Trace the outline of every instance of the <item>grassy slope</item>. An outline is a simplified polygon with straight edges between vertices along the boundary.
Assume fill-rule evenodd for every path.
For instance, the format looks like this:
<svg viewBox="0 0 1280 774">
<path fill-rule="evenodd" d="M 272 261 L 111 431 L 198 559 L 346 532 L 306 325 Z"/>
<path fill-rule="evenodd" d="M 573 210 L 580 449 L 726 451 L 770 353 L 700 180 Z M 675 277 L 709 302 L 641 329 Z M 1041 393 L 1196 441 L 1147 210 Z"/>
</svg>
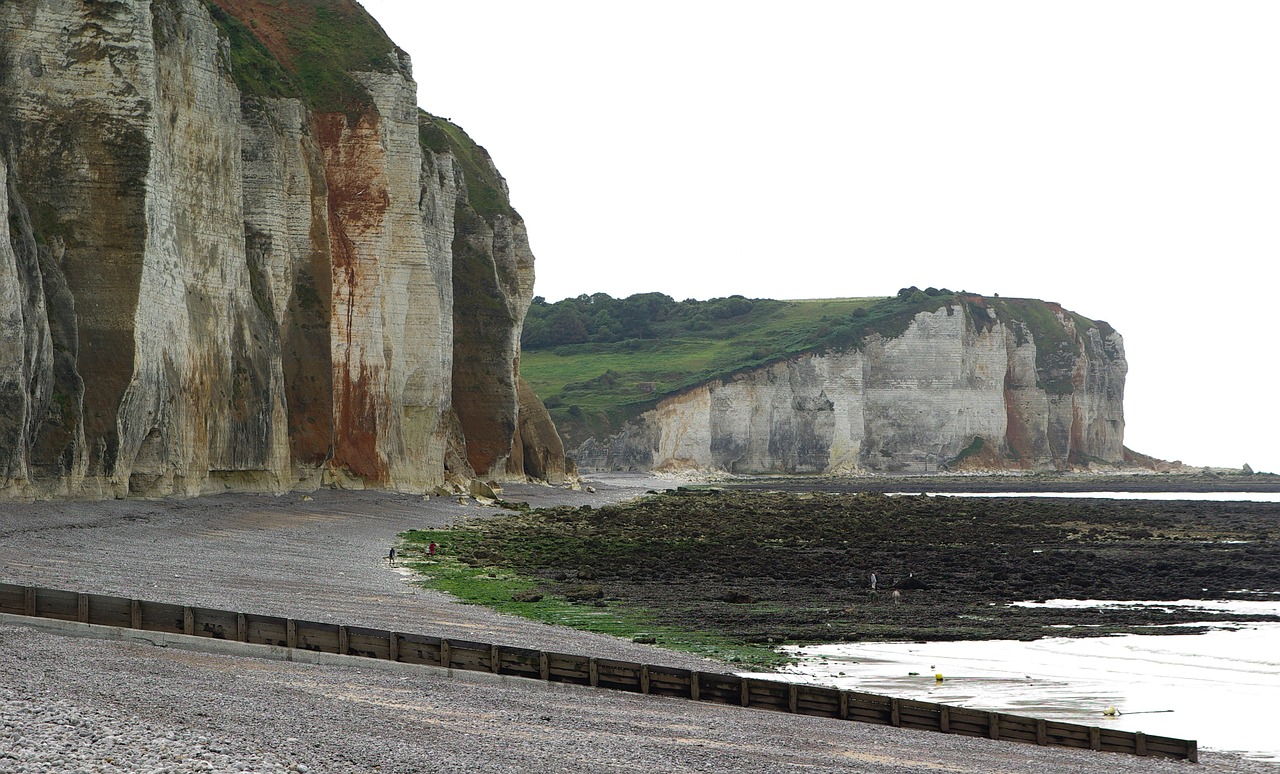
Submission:
<svg viewBox="0 0 1280 774">
<path fill-rule="evenodd" d="M 860 347 L 865 336 L 875 331 L 888 338 L 902 334 L 910 320 L 921 311 L 933 311 L 949 303 L 987 306 L 1005 320 L 1024 320 L 1037 341 L 1053 342 L 1051 352 L 1073 357 L 1080 350 L 1058 325 L 1049 305 L 1030 299 L 991 299 L 945 292 L 934 295 L 917 294 L 890 298 L 844 298 L 759 304 L 747 314 L 719 321 L 707 330 L 693 330 L 679 321 L 654 322 L 654 338 L 568 345 L 522 353 L 521 373 L 547 405 L 559 429 L 571 445 L 613 432 L 664 397 L 711 380 L 723 378 L 806 352 Z M 1046 389 L 1063 392 L 1061 380 L 1046 367 Z M 1099 326 L 1109 333 L 1110 327 L 1073 314 L 1078 325 Z M 1046 366 L 1059 362 L 1045 358 Z"/>
<path fill-rule="evenodd" d="M 653 405 L 659 399 L 704 382 L 763 365 L 824 346 L 820 340 L 851 320 L 855 309 L 871 310 L 888 300 L 880 298 L 849 298 L 802 301 L 759 307 L 744 315 L 719 321 L 707 330 L 691 330 L 678 324 L 654 323 L 655 339 L 633 339 L 611 344 L 564 345 L 548 350 L 522 352 L 521 373 L 546 403 L 560 429 L 572 442 L 611 431 Z M 618 376 L 613 379 L 601 377 L 611 371 Z"/>
<path fill-rule="evenodd" d="M 231 71 L 242 93 L 251 97 L 302 97 L 315 112 L 359 112 L 371 103 L 368 93 L 349 73 L 356 72 L 391 72 L 397 70 L 397 48 L 374 18 L 353 0 L 204 0 L 217 25 L 229 42 Z"/>
</svg>

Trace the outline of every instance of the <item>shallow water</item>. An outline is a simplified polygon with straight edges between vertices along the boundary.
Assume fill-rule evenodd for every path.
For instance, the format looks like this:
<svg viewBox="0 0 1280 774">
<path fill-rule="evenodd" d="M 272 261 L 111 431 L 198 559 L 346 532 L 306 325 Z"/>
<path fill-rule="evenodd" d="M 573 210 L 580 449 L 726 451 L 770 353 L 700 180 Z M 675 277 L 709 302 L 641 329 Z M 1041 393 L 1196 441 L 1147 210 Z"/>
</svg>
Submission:
<svg viewBox="0 0 1280 774">
<path fill-rule="evenodd" d="M 900 492 L 891 494 L 903 496 L 917 496 L 923 494 L 930 496 L 995 498 L 1077 498 L 1172 501 L 1261 502 L 1280 503 L 1280 493 L 1274 492 L 1121 492 L 1100 491 L 1096 492 L 998 492 L 994 493 L 976 492 Z"/>
<path fill-rule="evenodd" d="M 1280 692 L 1280 622 L 1242 625 L 1227 624 L 1201 635 L 1126 635 L 1090 638 L 1049 638 L 1031 642 L 1003 641 L 911 643 L 831 644 L 789 648 L 801 661 L 789 670 L 796 679 L 862 691 L 1196 740 L 1202 748 L 1243 753 L 1253 758 L 1280 762 L 1280 735 L 1275 734 L 1274 707 Z M 1246 604 L 1252 612 L 1280 612 L 1280 601 L 1237 603 L 1183 601 L 1179 603 L 1108 603 L 1206 606 L 1206 618 L 1212 618 L 1211 608 Z M 1103 713 L 1110 706 L 1121 713 L 1113 718 Z"/>
</svg>

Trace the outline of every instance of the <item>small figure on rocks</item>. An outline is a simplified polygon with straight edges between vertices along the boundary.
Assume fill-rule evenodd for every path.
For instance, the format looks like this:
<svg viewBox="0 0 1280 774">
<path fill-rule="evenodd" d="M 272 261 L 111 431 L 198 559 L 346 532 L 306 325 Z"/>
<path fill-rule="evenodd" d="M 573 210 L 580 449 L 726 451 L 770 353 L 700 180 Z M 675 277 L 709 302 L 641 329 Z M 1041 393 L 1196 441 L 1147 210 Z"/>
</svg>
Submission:
<svg viewBox="0 0 1280 774">
<path fill-rule="evenodd" d="M 437 545 L 435 542 L 431 542 L 428 547 L 428 555 L 432 556 L 436 555 L 437 551 Z"/>
<path fill-rule="evenodd" d="M 388 556 L 388 560 L 389 564 L 394 565 L 395 560 L 396 556 L 396 551 L 395 547 L 391 547 Z"/>
<path fill-rule="evenodd" d="M 870 589 L 874 592 L 877 588 L 877 575 L 873 572 L 870 576 Z"/>
</svg>

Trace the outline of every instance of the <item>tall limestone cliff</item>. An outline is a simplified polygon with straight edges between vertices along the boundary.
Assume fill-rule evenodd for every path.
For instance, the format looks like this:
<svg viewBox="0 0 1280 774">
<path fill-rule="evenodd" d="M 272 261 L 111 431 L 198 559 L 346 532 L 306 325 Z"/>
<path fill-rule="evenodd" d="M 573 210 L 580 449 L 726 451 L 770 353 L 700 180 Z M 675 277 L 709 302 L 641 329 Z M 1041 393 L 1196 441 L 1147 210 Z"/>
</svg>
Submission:
<svg viewBox="0 0 1280 774">
<path fill-rule="evenodd" d="M 856 346 L 840 351 L 811 352 L 695 387 L 661 401 L 611 438 L 585 441 L 572 455 L 581 469 L 641 469 L 724 471 L 738 473 L 914 473 L 950 469 L 1061 469 L 1094 463 L 1123 464 L 1123 387 L 1127 369 L 1121 336 L 1108 326 L 1041 301 L 964 296 L 914 315 L 900 335 L 871 334 Z"/>
<path fill-rule="evenodd" d="M 0 489 L 6 496 L 190 495 L 223 489 L 278 491 L 329 483 L 423 491 L 452 476 L 521 477 L 528 432 L 552 432 L 535 421 L 522 438 L 517 345 L 533 282 L 533 261 L 521 221 L 489 156 L 454 125 L 419 111 L 410 63 L 368 15 L 352 0 L 8 0 L 0 4 L 0 398 Z"/>
</svg>

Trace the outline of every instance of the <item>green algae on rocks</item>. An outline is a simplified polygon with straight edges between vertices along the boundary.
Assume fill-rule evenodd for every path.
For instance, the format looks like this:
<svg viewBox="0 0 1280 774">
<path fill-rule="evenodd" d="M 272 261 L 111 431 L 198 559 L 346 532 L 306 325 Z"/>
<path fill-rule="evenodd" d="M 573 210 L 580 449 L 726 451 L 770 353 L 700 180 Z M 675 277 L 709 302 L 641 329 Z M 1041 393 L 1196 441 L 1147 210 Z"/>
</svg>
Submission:
<svg viewBox="0 0 1280 774">
<path fill-rule="evenodd" d="M 1097 636 L 1128 632 L 1194 633 L 1204 614 L 1183 609 L 1075 610 L 1012 607 L 1010 603 L 1053 598 L 1139 600 L 1242 599 L 1241 588 L 1266 595 L 1280 591 L 1280 509 L 1275 503 L 1177 502 L 903 496 L 877 494 L 793 493 L 682 488 L 632 503 L 597 508 L 555 508 L 507 514 L 454 529 L 405 534 L 410 545 L 443 545 L 448 564 L 418 566 L 429 585 L 508 612 L 629 636 L 647 627 L 711 635 L 736 648 L 814 641 L 892 641 Z M 537 613 L 512 597 L 526 591 L 557 602 Z M 621 621 L 641 614 L 643 623 L 601 625 L 605 615 Z M 1263 620 L 1251 615 L 1217 614 L 1213 620 Z"/>
</svg>

